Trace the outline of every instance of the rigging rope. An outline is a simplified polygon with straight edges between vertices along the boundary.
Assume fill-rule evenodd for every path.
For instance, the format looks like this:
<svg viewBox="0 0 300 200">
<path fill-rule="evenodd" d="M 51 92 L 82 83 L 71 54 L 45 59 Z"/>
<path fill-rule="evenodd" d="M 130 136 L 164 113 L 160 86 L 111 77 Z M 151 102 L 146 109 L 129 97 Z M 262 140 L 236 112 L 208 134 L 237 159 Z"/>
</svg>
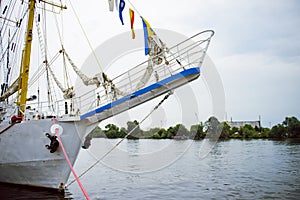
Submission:
<svg viewBox="0 0 300 200">
<path fill-rule="evenodd" d="M 100 69 L 102 73 L 103 71 L 103 70 L 100 64 L 100 62 L 91 44 L 91 43 L 88 38 L 87 34 L 84 29 L 75 10 L 71 2 L 71 0 L 69 0 L 69 2 L 72 8 L 74 14 L 76 18 L 83 33 L 85 37 L 92 52 L 94 56 L 98 66 Z"/>
<path fill-rule="evenodd" d="M 26 9 L 22 15 L 22 17 L 20 17 L 20 21 L 16 22 L 20 25 L 16 26 L 18 27 L 13 33 L 11 37 L 11 41 L 13 41 L 15 37 L 19 37 L 17 39 L 23 38 L 18 34 L 21 32 L 20 29 L 21 22 L 24 17 L 25 19 L 26 14 L 28 13 L 28 9 Z M 1 57 L 0 62 L 2 62 L 6 55 L 6 51 L 10 50 L 8 49 L 7 48 L 4 52 L 0 52 L 2 53 Z M 1 29 L 0 33 L 1 35 L 2 38 L 5 33 L 7 28 L 8 27 L 10 26 L 5 26 L 5 30 L 3 32 L 3 27 Z M 5 46 L 9 46 L 5 44 L 7 43 L 5 43 L 4 47 Z M 5 23 L 3 23 L 3 26 L 4 26 Z M 2 43 L 1 45 L 3 45 Z M 23 29 L 23 26 L 22 27 Z"/>
<path fill-rule="evenodd" d="M 83 176 L 100 162 L 115 149 L 138 128 L 140 124 L 141 124 L 157 109 L 164 101 L 168 99 L 169 96 L 173 94 L 173 92 L 171 89 L 164 97 L 149 113 L 149 114 L 144 117 L 128 134 L 123 138 L 114 146 L 106 153 L 99 159 L 87 169 L 84 172 L 78 176 L 78 179 L 82 177 Z M 71 181 L 65 186 L 67 187 L 74 183 L 77 180 L 75 179 Z"/>
<path fill-rule="evenodd" d="M 182 66 L 176 58 L 176 56 L 175 56 L 173 52 L 170 51 L 168 47 L 166 47 L 166 44 L 163 43 L 160 39 L 157 33 L 155 33 L 156 35 L 159 39 L 162 44 L 163 47 L 164 45 L 165 47 L 164 47 L 166 52 L 171 54 L 171 57 L 172 55 L 174 59 L 176 59 L 177 63 L 181 66 Z M 140 17 L 142 17 L 141 13 L 140 13 L 130 0 L 127 0 L 130 5 L 132 6 L 133 10 L 135 10 Z M 168 61 L 165 59 L 167 66 Z M 168 69 L 170 73 L 171 74 L 172 74 L 169 68 Z M 161 52 L 160 55 L 163 55 Z"/>
<path fill-rule="evenodd" d="M 131 2 L 130 0 L 127 0 L 130 5 L 132 6 L 133 10 L 135 10 L 139 16 L 142 16 L 139 12 Z"/>
</svg>

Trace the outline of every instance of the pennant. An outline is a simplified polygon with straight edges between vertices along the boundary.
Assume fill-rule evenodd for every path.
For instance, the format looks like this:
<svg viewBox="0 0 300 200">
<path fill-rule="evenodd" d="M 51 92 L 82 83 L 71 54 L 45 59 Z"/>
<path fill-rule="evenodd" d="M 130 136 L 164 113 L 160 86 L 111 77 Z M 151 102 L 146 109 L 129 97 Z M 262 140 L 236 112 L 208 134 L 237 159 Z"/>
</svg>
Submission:
<svg viewBox="0 0 300 200">
<path fill-rule="evenodd" d="M 132 34 L 132 39 L 135 39 L 135 34 L 133 24 L 134 26 L 134 19 L 135 15 L 134 17 L 134 11 L 133 10 L 129 8 L 130 21 Z"/>
<path fill-rule="evenodd" d="M 124 0 L 120 0 L 119 7 L 119 17 L 121 21 L 122 25 L 124 25 L 122 13 L 123 9 L 124 11 L 125 5 L 125 1 Z"/>
<path fill-rule="evenodd" d="M 114 8 L 114 0 L 108 0 L 109 6 L 109 11 L 113 12 Z"/>
<path fill-rule="evenodd" d="M 145 49 L 145 55 L 148 55 L 149 53 L 149 49 L 148 38 L 154 35 L 155 35 L 155 33 L 148 22 L 142 17 L 140 18 L 142 18 L 143 26 L 144 33 Z"/>
<path fill-rule="evenodd" d="M 115 0 L 115 4 L 117 12 L 119 9 L 119 0 Z"/>
</svg>

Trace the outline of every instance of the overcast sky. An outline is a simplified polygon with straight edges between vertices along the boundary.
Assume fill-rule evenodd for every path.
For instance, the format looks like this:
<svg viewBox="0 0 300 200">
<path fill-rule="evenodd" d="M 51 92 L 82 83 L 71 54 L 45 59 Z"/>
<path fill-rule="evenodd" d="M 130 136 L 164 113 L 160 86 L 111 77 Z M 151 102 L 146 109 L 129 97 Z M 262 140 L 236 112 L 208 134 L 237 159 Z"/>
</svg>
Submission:
<svg viewBox="0 0 300 200">
<path fill-rule="evenodd" d="M 206 29 L 214 29 L 215 35 L 208 50 L 208 54 L 215 66 L 221 78 L 225 94 L 227 119 L 240 120 L 257 120 L 260 114 L 264 126 L 274 125 L 283 121 L 286 116 L 295 116 L 300 118 L 300 95 L 299 91 L 300 79 L 300 0 L 254 0 L 250 1 L 242 0 L 184 0 L 179 1 L 169 0 L 131 0 L 137 10 L 154 28 L 171 30 L 189 36 Z M 124 27 L 119 20 L 117 11 L 109 12 L 108 7 L 108 0 L 78 1 L 71 0 L 94 48 L 110 37 L 130 30 L 128 15 L 128 8 L 132 6 L 127 2 L 124 12 Z M 136 17 L 135 28 L 142 28 L 141 21 Z M 83 53 L 76 58 L 82 56 L 81 63 L 87 55 Z M 74 31 L 72 36 L 77 37 L 81 34 Z M 89 50 L 82 47 L 82 50 Z"/>
<path fill-rule="evenodd" d="M 299 90 L 300 82 L 300 4 L 299 0 L 254 0 L 250 1 L 242 0 L 213 0 L 207 1 L 195 0 L 177 1 L 157 1 L 149 0 L 147 1 L 137 1 L 140 8 L 146 10 L 147 14 L 151 19 L 152 24 L 175 30 L 183 33 L 189 35 L 203 29 L 213 29 L 216 33 L 209 49 L 209 55 L 215 64 L 222 79 L 226 97 L 226 109 L 228 118 L 232 117 L 236 120 L 250 120 L 257 119 L 260 114 L 265 125 L 271 122 L 272 124 L 281 122 L 287 116 L 295 116 L 300 117 L 300 94 Z M 150 14 L 151 6 L 155 5 L 154 11 L 159 7 L 159 12 L 155 11 L 156 14 Z M 143 8 L 143 2 L 152 2 L 147 4 L 148 9 Z M 160 2 L 164 3 L 160 6 Z M 165 20 L 161 20 L 164 16 Z"/>
</svg>

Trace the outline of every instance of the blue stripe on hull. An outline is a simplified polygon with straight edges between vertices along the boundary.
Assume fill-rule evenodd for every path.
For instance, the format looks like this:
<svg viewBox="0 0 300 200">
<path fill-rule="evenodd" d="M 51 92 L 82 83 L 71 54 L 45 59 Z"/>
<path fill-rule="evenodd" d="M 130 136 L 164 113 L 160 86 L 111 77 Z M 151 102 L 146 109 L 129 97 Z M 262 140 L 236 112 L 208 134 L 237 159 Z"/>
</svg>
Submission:
<svg viewBox="0 0 300 200">
<path fill-rule="evenodd" d="M 81 121 L 82 120 L 101 112 L 105 110 L 107 110 L 115 106 L 134 98 L 142 95 L 148 92 L 158 88 L 176 80 L 186 77 L 186 76 L 198 74 L 200 73 L 200 69 L 198 68 L 191 68 L 171 76 L 158 82 L 139 90 L 133 93 L 122 98 L 107 104 L 94 110 L 80 116 Z"/>
</svg>

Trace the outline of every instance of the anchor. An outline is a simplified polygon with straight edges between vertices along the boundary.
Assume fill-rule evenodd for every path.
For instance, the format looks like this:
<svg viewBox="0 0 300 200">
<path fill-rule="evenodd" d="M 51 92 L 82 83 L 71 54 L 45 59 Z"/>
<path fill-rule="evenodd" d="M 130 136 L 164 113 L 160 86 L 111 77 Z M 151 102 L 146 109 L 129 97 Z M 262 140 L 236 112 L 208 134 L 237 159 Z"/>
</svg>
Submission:
<svg viewBox="0 0 300 200">
<path fill-rule="evenodd" d="M 57 148 L 58 150 L 59 145 L 59 141 L 57 140 L 57 136 L 53 136 L 48 133 L 44 134 L 50 139 L 50 143 L 49 145 L 45 145 L 46 148 L 50 150 L 50 153 L 52 153 L 56 152 Z"/>
</svg>

